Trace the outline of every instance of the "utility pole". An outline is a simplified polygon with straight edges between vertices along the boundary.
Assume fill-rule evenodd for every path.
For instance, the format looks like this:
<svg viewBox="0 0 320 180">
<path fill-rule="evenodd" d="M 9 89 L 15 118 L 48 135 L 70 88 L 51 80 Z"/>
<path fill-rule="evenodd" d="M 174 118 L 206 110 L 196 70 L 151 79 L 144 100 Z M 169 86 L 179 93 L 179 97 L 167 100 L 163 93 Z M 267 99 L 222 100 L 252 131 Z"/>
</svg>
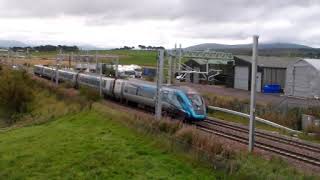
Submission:
<svg viewBox="0 0 320 180">
<path fill-rule="evenodd" d="M 177 60 L 177 44 L 175 44 L 174 51 L 173 67 L 173 79 L 172 83 L 174 84 L 176 79 L 176 74 L 177 68 L 176 70 L 177 66 L 176 68 Z"/>
<path fill-rule="evenodd" d="M 160 120 L 162 115 L 162 98 L 161 100 L 162 94 L 161 90 L 162 88 L 163 76 L 163 72 L 164 50 L 160 50 L 158 51 L 157 68 L 157 86 L 155 108 L 155 112 L 156 120 Z"/>
<path fill-rule="evenodd" d="M 100 81 L 99 86 L 99 91 L 101 98 L 102 96 L 102 63 L 100 63 L 100 79 L 99 83 Z"/>
<path fill-rule="evenodd" d="M 172 68 L 173 70 L 172 65 L 172 57 L 169 53 L 168 62 L 168 79 L 167 84 L 170 85 L 171 85 L 172 81 Z"/>
<path fill-rule="evenodd" d="M 257 70 L 257 66 L 258 48 L 258 40 L 259 36 L 255 35 L 254 37 L 253 35 L 253 45 L 252 64 L 252 69 L 251 86 L 251 90 L 250 109 L 250 115 L 249 134 L 249 144 L 248 148 L 249 152 L 252 152 L 254 148 L 255 137 L 255 126 L 256 100 L 256 84 L 257 76 L 256 78 Z"/>
<path fill-rule="evenodd" d="M 180 43 L 179 48 L 179 49 L 178 63 L 180 64 L 178 64 L 179 76 L 181 73 L 180 74 L 181 70 L 181 66 L 182 52 L 182 46 Z"/>
<path fill-rule="evenodd" d="M 71 69 L 71 61 L 73 61 L 73 52 L 71 52 L 71 55 L 69 57 L 69 61 L 68 65 L 69 67 L 67 68 Z"/>
<path fill-rule="evenodd" d="M 99 66 L 98 64 L 97 51 L 95 51 L 95 56 L 94 56 L 96 64 L 96 71 L 95 71 L 97 74 L 97 70 Z"/>
<path fill-rule="evenodd" d="M 115 74 L 115 78 L 118 78 L 118 71 L 119 61 L 119 57 L 116 57 L 116 65 Z"/>
<path fill-rule="evenodd" d="M 56 76 L 55 81 L 56 79 L 56 85 L 58 85 L 59 79 L 58 64 L 59 66 L 58 62 L 59 64 L 59 59 L 60 59 L 62 54 L 62 50 L 60 48 L 59 53 L 59 54 L 56 59 Z"/>
<path fill-rule="evenodd" d="M 9 64 L 10 58 L 10 48 L 7 53 L 7 60 L 6 64 Z"/>
</svg>

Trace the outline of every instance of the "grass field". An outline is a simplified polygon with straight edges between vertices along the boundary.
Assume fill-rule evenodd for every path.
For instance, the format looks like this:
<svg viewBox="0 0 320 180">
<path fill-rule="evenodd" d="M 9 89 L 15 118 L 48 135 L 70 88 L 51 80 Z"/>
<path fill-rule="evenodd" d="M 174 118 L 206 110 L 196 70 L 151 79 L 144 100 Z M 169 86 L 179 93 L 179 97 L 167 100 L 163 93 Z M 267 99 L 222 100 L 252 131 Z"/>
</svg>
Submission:
<svg viewBox="0 0 320 180">
<path fill-rule="evenodd" d="M 155 51 L 134 50 L 133 50 L 100 50 L 96 52 L 100 55 L 107 55 L 105 54 L 112 55 L 119 55 L 119 58 L 120 64 L 135 64 L 145 66 L 155 66 L 156 64 L 156 60 L 157 52 Z M 51 59 L 56 58 L 57 52 L 36 52 L 32 53 L 33 58 L 42 59 Z M 107 60 L 108 59 L 102 59 L 102 61 L 107 62 L 111 62 L 111 59 Z M 87 53 L 91 54 L 95 54 L 96 51 L 90 51 Z"/>
<path fill-rule="evenodd" d="M 207 169 L 202 167 L 192 165 L 188 160 L 155 146 L 157 142 L 149 138 L 137 134 L 127 128 L 112 120 L 112 117 L 105 117 L 96 112 L 90 111 L 74 115 L 64 117 L 50 123 L 37 126 L 27 127 L 0 134 L 0 179 L 23 179 L 31 177 L 35 179 L 61 179 L 59 178 L 74 179 L 150 179 L 154 178 L 159 179 L 214 179 L 214 174 Z"/>
<path fill-rule="evenodd" d="M 223 120 L 233 122 L 245 125 L 249 125 L 249 120 L 250 119 L 246 118 L 231 114 L 219 111 L 214 111 L 209 114 L 210 117 L 214 117 Z M 280 132 L 282 133 L 283 131 L 277 128 L 261 123 L 260 122 L 256 122 L 255 124 L 256 128 L 265 130 L 272 131 Z"/>
</svg>

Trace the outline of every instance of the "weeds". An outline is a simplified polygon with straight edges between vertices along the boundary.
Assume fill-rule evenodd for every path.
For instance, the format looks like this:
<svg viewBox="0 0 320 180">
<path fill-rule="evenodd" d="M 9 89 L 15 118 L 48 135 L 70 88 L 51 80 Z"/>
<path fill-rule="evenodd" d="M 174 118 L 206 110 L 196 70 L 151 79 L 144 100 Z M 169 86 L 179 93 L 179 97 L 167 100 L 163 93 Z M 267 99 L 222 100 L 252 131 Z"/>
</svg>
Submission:
<svg viewBox="0 0 320 180">
<path fill-rule="evenodd" d="M 315 116 L 320 117 L 320 107 L 298 108 L 295 107 L 287 109 L 283 109 L 275 107 L 270 104 L 256 104 L 256 110 L 257 116 L 274 122 L 293 129 L 301 130 L 301 118 L 302 114 L 307 114 Z M 232 110 L 245 113 L 249 113 L 249 99 L 243 100 L 239 100 L 238 98 L 222 96 L 217 95 L 213 94 L 205 94 L 204 96 L 206 100 L 207 104 Z"/>
</svg>

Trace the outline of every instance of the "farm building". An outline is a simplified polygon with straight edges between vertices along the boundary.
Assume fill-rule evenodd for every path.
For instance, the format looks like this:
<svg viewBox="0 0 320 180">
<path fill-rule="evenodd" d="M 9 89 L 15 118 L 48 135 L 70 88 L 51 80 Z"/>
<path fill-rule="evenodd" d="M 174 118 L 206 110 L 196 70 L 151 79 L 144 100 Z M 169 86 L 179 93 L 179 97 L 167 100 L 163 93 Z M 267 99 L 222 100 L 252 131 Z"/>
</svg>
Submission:
<svg viewBox="0 0 320 180">
<path fill-rule="evenodd" d="M 320 96 L 320 59 L 300 59 L 300 60 L 296 62 L 289 65 L 287 71 L 287 77 L 285 93 L 288 95 L 300 97 L 313 98 L 319 98 Z"/>
<path fill-rule="evenodd" d="M 211 77 L 210 76 L 215 74 L 215 72 L 209 72 L 214 69 L 218 69 L 222 71 L 220 73 L 214 77 L 214 81 L 211 83 L 220 84 L 224 84 L 229 87 L 232 87 L 232 82 L 229 80 L 233 78 L 231 76 L 234 62 L 233 60 L 229 61 L 228 60 L 210 59 L 209 60 L 203 59 L 198 59 L 195 58 L 188 60 L 185 64 L 193 69 L 197 71 L 204 72 L 206 72 L 208 67 L 209 75 L 207 76 Z M 208 82 L 207 77 L 203 74 L 192 73 L 186 77 L 186 81 L 189 81 L 194 83 L 210 83 L 210 78 Z"/>
<path fill-rule="evenodd" d="M 222 70 L 219 75 L 215 76 L 215 80 L 214 83 L 217 84 L 217 83 L 226 85 L 226 87 L 232 87 L 237 89 L 250 90 L 251 80 L 251 68 L 252 56 L 235 55 L 234 57 L 233 55 L 234 61 L 226 61 L 208 60 L 209 65 L 209 69 L 218 69 Z M 257 91 L 261 93 L 263 85 L 272 84 L 278 84 L 281 86 L 281 90 L 285 88 L 286 80 L 286 70 L 288 65 L 299 60 L 299 58 L 289 57 L 283 57 L 259 56 L 257 64 L 258 68 L 257 79 Z M 204 71 L 206 67 L 207 60 L 195 59 L 191 59 L 184 64 L 194 69 L 198 69 Z M 191 74 L 189 78 L 192 83 L 198 83 L 202 81 L 206 81 L 201 74 Z"/>
<path fill-rule="evenodd" d="M 278 84 L 281 86 L 281 90 L 285 88 L 286 80 L 286 74 L 287 66 L 292 63 L 298 61 L 298 58 L 290 57 L 281 57 L 263 56 L 259 56 L 257 64 L 258 68 L 257 69 L 257 91 L 260 92 L 265 85 L 272 84 Z M 237 89 L 250 90 L 251 80 L 251 68 L 252 56 L 244 56 L 238 55 L 240 56 L 234 56 L 235 61 L 234 72 L 234 83 L 233 87 Z"/>
</svg>

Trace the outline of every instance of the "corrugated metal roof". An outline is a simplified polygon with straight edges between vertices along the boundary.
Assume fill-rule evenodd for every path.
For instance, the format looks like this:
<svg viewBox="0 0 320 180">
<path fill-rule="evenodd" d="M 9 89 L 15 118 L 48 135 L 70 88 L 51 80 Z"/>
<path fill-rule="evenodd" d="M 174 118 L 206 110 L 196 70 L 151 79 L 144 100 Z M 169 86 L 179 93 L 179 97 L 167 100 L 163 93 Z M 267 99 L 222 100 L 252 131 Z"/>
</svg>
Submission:
<svg viewBox="0 0 320 180">
<path fill-rule="evenodd" d="M 318 70 L 320 71 L 320 59 L 302 59 L 314 67 Z"/>
<path fill-rule="evenodd" d="M 294 57 L 284 57 L 266 56 L 259 56 L 258 59 L 258 63 L 257 61 L 258 66 L 263 67 L 267 67 L 282 68 L 286 68 L 288 65 L 297 61 L 302 58 Z M 252 56 L 239 55 L 235 55 L 235 57 L 236 57 L 243 60 L 249 62 L 250 64 L 252 60 Z"/>
<path fill-rule="evenodd" d="M 234 61 L 233 60 L 217 59 L 208 59 L 210 60 L 202 59 L 190 59 L 194 61 L 200 65 L 206 65 L 208 61 L 209 64 L 226 64 L 230 61 Z"/>
</svg>

